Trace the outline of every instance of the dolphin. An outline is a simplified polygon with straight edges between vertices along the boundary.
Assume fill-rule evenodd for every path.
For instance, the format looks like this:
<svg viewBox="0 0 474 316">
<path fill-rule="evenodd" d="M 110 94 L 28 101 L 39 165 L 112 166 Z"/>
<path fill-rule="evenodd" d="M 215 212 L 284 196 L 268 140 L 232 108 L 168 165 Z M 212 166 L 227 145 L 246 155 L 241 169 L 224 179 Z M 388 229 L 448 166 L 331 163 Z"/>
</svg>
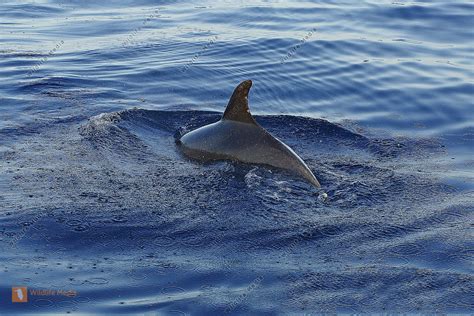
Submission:
<svg viewBox="0 0 474 316">
<path fill-rule="evenodd" d="M 302 159 L 288 146 L 268 132 L 258 124 L 249 111 L 248 102 L 248 96 L 252 83 L 251 79 L 242 82 L 235 88 L 222 117 L 219 121 L 199 128 L 183 135 L 178 142 L 184 154 L 190 158 L 202 161 L 225 160 L 230 160 L 253 164 L 261 164 L 287 170 L 305 179 L 316 187 L 320 188 L 320 183 Z"/>
</svg>

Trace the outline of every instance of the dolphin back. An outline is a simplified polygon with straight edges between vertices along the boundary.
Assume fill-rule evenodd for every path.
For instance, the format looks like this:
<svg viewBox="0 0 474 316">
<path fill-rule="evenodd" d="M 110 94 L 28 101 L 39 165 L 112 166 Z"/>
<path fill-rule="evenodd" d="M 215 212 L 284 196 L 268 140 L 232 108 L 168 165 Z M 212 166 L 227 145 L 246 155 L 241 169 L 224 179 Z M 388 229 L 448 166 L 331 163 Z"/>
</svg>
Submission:
<svg viewBox="0 0 474 316">
<path fill-rule="evenodd" d="M 180 140 L 184 154 L 192 158 L 204 161 L 228 159 L 255 164 L 264 164 L 290 171 L 304 178 L 316 187 L 320 187 L 319 182 L 304 161 L 288 146 L 273 136 L 257 123 L 249 111 L 248 102 L 248 95 L 252 82 L 248 80 L 238 85 L 231 97 L 223 116 L 220 121 L 199 128 L 184 135 Z"/>
</svg>

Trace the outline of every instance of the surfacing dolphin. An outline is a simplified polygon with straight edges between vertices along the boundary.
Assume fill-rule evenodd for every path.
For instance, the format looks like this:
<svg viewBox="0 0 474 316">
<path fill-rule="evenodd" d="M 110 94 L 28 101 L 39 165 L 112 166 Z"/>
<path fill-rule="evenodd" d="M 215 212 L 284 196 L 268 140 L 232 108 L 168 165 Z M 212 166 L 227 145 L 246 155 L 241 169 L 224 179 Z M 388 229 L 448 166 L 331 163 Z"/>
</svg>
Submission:
<svg viewBox="0 0 474 316">
<path fill-rule="evenodd" d="M 289 147 L 268 132 L 257 123 L 250 113 L 248 105 L 248 94 L 252 84 L 252 80 L 247 80 L 240 83 L 235 89 L 230 99 L 222 118 L 217 122 L 201 127 L 182 136 L 179 142 L 184 153 L 191 158 L 203 161 L 218 160 L 235 160 L 247 163 L 268 165 L 290 171 L 304 178 L 316 187 L 320 187 L 320 184 L 312 172 L 301 158 Z"/>
</svg>

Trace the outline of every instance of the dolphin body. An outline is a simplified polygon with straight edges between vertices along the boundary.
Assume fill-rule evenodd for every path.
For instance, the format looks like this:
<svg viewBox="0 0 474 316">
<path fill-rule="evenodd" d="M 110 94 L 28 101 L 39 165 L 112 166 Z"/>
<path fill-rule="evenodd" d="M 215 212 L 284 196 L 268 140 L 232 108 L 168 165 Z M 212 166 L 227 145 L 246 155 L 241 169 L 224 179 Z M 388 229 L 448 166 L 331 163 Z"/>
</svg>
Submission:
<svg viewBox="0 0 474 316">
<path fill-rule="evenodd" d="M 312 172 L 301 158 L 288 146 L 268 132 L 256 122 L 249 111 L 248 102 L 248 94 L 252 84 L 252 80 L 247 80 L 240 83 L 235 89 L 230 99 L 222 118 L 217 122 L 201 127 L 182 136 L 178 142 L 181 146 L 184 154 L 191 158 L 203 161 L 222 160 L 237 160 L 245 163 L 269 165 L 278 168 L 284 169 L 302 177 L 318 188 L 320 184 Z"/>
</svg>

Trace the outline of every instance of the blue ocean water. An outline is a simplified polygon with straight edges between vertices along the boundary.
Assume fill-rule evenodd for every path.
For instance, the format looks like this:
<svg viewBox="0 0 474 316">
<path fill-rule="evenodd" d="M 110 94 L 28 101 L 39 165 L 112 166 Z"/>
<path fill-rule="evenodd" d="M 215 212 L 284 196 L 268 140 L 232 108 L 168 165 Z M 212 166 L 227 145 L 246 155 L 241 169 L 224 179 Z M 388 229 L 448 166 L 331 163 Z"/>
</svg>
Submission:
<svg viewBox="0 0 474 316">
<path fill-rule="evenodd" d="M 325 313 L 470 313 L 474 312 L 473 239 L 474 181 L 474 4 L 470 1 L 198 1 L 38 1 L 0 1 L 0 315 L 36 313 L 196 315 L 303 315 Z M 226 161 L 201 165 L 184 157 L 175 145 L 176 135 L 218 120 L 236 84 L 251 78 L 250 107 L 258 122 L 290 146 L 305 160 L 322 184 L 321 191 L 283 171 Z M 28 303 L 12 303 L 12 287 L 27 287 Z M 52 290 L 43 295 L 30 290 Z"/>
</svg>

